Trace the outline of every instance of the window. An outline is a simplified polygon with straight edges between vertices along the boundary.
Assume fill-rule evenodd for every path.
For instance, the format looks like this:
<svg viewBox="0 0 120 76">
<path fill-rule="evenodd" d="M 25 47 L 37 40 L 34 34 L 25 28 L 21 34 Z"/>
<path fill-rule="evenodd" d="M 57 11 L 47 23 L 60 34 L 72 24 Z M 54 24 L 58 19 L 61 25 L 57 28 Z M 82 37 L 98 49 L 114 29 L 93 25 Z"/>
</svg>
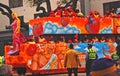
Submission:
<svg viewBox="0 0 120 76">
<path fill-rule="evenodd" d="M 105 3 L 103 4 L 104 14 L 107 12 L 105 11 L 112 10 L 112 8 L 116 8 L 114 9 L 120 8 L 120 1 L 117 1 L 113 2 Z"/>
<path fill-rule="evenodd" d="M 23 0 L 9 0 L 9 6 L 10 8 L 14 8 L 23 6 Z"/>
</svg>

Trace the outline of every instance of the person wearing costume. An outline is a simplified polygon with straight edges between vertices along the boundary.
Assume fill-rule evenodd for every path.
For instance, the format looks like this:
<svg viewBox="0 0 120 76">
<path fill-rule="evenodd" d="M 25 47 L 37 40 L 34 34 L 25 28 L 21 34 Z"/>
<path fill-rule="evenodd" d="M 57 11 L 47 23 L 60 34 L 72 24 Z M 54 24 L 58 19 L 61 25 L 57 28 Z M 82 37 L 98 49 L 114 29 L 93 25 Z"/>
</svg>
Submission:
<svg viewBox="0 0 120 76">
<path fill-rule="evenodd" d="M 20 31 L 20 20 L 17 15 L 16 13 L 12 13 L 12 15 L 13 21 L 11 25 L 12 25 L 13 35 L 12 33 L 12 38 L 13 42 L 12 40 L 13 45 L 13 49 L 12 50 L 7 53 L 11 55 L 15 55 L 19 54 L 20 48 L 20 43 L 22 43 L 26 41 L 26 39 L 22 33 Z M 22 41 L 21 42 L 21 40 L 22 40 Z"/>
</svg>

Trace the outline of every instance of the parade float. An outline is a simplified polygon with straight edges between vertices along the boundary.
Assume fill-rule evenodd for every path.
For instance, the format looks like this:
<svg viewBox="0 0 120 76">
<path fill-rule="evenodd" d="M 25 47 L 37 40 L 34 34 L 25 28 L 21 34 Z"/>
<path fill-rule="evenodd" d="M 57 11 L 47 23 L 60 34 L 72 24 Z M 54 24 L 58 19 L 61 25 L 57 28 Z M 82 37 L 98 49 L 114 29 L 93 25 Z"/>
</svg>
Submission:
<svg viewBox="0 0 120 76">
<path fill-rule="evenodd" d="M 63 10 L 61 10 L 58 8 L 59 10 L 55 13 L 54 11 L 51 11 L 49 16 L 47 17 L 37 18 L 29 20 L 29 31 L 28 29 L 29 35 L 26 42 L 20 44 L 20 47 L 19 54 L 15 55 L 9 55 L 8 53 L 11 49 L 14 46 L 6 45 L 4 49 L 5 53 L 5 63 L 8 64 L 12 65 L 15 69 L 16 67 L 18 72 L 24 70 L 24 72 L 28 71 L 32 73 L 34 74 L 32 75 L 48 74 L 65 73 L 67 72 L 65 68 L 64 67 L 64 57 L 68 48 L 70 43 L 72 43 L 74 44 L 74 48 L 78 53 L 81 65 L 81 67 L 79 67 L 79 72 L 85 72 L 85 60 L 86 56 L 87 46 L 89 43 L 93 45 L 94 46 L 93 48 L 97 51 L 98 57 L 99 58 L 108 57 L 106 58 L 111 58 L 111 55 L 116 51 L 115 49 L 117 45 L 116 42 L 116 38 L 119 37 L 120 31 L 120 18 L 118 14 L 118 17 L 113 17 L 110 15 L 106 14 L 106 16 L 105 17 L 101 17 L 98 11 L 91 12 L 90 10 L 90 16 L 88 17 L 84 17 L 82 13 L 75 13 L 75 12 L 71 7 Z"/>
<path fill-rule="evenodd" d="M 20 50 L 19 55 L 8 55 L 9 50 L 10 52 L 11 47 L 8 45 L 5 46 L 5 63 L 8 64 L 12 65 L 15 67 L 25 67 L 29 70 L 34 74 L 46 74 L 61 73 L 65 73 L 66 71 L 66 69 L 64 67 L 64 56 L 68 48 L 70 42 L 71 43 L 75 44 L 75 49 L 78 53 L 81 61 L 80 61 L 82 65 L 79 69 L 79 72 L 85 72 L 85 55 L 87 47 L 87 44 L 92 43 L 97 52 L 99 58 L 107 57 L 110 58 L 110 55 L 114 52 L 116 51 L 115 48 L 117 45 L 115 43 L 115 38 L 120 35 L 113 31 L 116 31 L 116 28 L 118 28 L 118 23 L 115 22 L 120 22 L 120 19 L 107 17 L 106 18 L 102 18 L 99 20 L 92 21 L 90 24 L 88 18 L 80 18 L 76 17 L 72 18 L 66 17 L 43 17 L 45 18 L 40 18 L 34 19 L 29 21 L 29 33 L 28 40 L 26 43 L 20 44 Z M 106 50 L 110 50 L 108 51 L 104 51 L 103 53 L 103 49 Z"/>
</svg>

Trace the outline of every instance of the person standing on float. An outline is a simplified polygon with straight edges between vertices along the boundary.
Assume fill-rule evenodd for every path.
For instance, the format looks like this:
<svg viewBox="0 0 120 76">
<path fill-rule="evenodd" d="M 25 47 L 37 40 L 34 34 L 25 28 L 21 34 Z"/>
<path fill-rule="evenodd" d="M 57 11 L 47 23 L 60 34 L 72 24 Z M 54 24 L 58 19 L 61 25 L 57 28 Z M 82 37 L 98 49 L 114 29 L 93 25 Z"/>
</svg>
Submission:
<svg viewBox="0 0 120 76">
<path fill-rule="evenodd" d="M 20 20 L 17 15 L 16 13 L 12 13 L 12 15 L 13 21 L 11 25 L 12 27 L 13 32 L 12 37 L 13 42 L 12 40 L 13 47 L 13 50 L 12 50 L 7 53 L 11 55 L 14 54 L 18 54 L 20 49 Z"/>
</svg>

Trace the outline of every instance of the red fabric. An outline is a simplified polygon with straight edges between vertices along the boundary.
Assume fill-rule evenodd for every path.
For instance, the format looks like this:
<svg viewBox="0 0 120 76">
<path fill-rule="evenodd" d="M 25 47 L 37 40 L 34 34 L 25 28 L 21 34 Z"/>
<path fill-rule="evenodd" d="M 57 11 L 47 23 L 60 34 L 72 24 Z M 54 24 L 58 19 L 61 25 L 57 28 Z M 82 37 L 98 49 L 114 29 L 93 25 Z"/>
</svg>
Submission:
<svg viewBox="0 0 120 76">
<path fill-rule="evenodd" d="M 54 11 L 52 11 L 51 10 L 49 18 L 50 17 L 55 17 Z"/>
<path fill-rule="evenodd" d="M 33 56 L 36 52 L 36 48 L 35 44 L 30 44 L 28 48 L 27 49 L 26 54 L 30 56 Z"/>
<path fill-rule="evenodd" d="M 18 24 L 17 20 L 14 20 L 12 24 L 13 36 L 12 34 L 13 46 L 13 50 L 19 51 L 18 50 L 20 49 L 19 44 L 20 46 L 20 32 L 16 33 L 16 31 L 20 29 L 18 25 Z"/>
<path fill-rule="evenodd" d="M 20 42 L 23 43 L 27 41 L 27 40 L 23 34 L 22 33 L 21 31 L 20 33 Z"/>
</svg>

